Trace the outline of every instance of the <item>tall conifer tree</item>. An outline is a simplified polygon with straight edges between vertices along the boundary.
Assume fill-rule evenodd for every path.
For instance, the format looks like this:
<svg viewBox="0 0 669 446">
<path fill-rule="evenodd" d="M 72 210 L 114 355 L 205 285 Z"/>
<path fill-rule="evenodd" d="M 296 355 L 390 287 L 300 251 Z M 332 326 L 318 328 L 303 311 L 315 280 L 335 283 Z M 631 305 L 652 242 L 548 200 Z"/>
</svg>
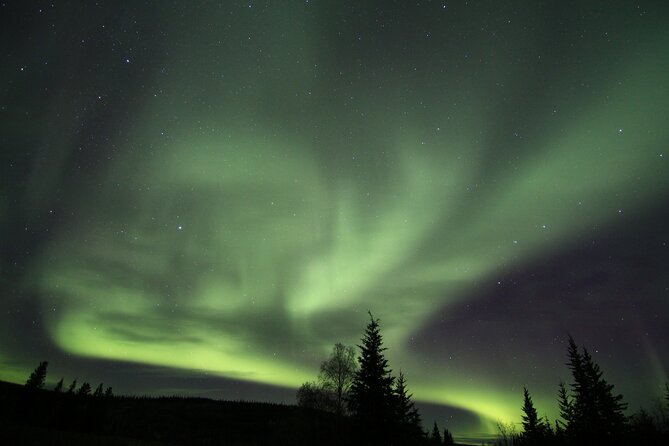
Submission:
<svg viewBox="0 0 669 446">
<path fill-rule="evenodd" d="M 31 374 L 27 381 L 25 385 L 26 387 L 36 389 L 40 389 L 44 386 L 47 373 L 48 361 L 44 361 L 39 364 Z"/>
<path fill-rule="evenodd" d="M 356 373 L 350 392 L 350 408 L 357 419 L 362 425 L 363 432 L 369 435 L 368 442 L 375 444 L 388 444 L 389 437 L 393 435 L 393 429 L 395 425 L 395 401 L 393 387 L 394 379 L 388 366 L 388 362 L 384 355 L 383 340 L 380 331 L 379 320 L 374 318 L 370 312 L 370 321 L 366 327 L 362 342 L 359 346 L 361 353 L 358 359 L 360 367 Z"/>
<path fill-rule="evenodd" d="M 422 440 L 423 433 L 420 416 L 412 400 L 412 395 L 407 393 L 406 380 L 404 374 L 400 371 L 398 378 L 396 380 L 394 389 L 396 401 L 395 403 L 396 413 L 396 418 L 398 423 L 400 439 L 402 444 L 416 444 Z"/>
<path fill-rule="evenodd" d="M 613 393 L 614 386 L 608 383 L 603 377 L 602 371 L 585 348 L 580 351 L 573 338 L 569 337 L 568 352 L 568 366 L 572 373 L 573 379 L 571 401 L 564 389 L 564 395 L 559 395 L 559 400 L 562 417 L 566 420 L 565 428 L 567 436 L 572 443 L 587 444 L 594 444 L 600 442 L 614 442 L 618 440 L 626 428 L 627 420 L 623 412 L 627 406 L 622 400 L 622 396 Z M 571 404 L 563 407 L 569 400 Z"/>
<path fill-rule="evenodd" d="M 539 418 L 528 390 L 524 386 L 524 402 L 522 408 L 523 413 L 522 418 L 523 432 L 520 437 L 522 444 L 533 445 L 538 445 L 545 444 L 552 433 L 548 422 L 543 419 Z"/>
<path fill-rule="evenodd" d="M 525 434 L 530 435 L 534 434 L 538 431 L 539 421 L 538 415 L 533 403 L 532 399 L 527 388 L 525 387 L 523 388 L 524 396 L 524 401 L 522 409 L 523 413 L 522 418 L 522 423 Z"/>
<path fill-rule="evenodd" d="M 75 378 L 68 388 L 67 394 L 74 394 L 75 392 L 76 387 L 77 383 L 77 379 Z"/>
<path fill-rule="evenodd" d="M 453 437 L 451 433 L 448 429 L 444 429 L 443 440 L 443 442 L 444 446 L 455 446 L 455 443 Z"/>
<path fill-rule="evenodd" d="M 430 438 L 430 443 L 434 445 L 440 445 L 442 444 L 442 440 L 440 430 L 436 422 L 436 420 L 433 425 L 433 429 Z"/>
<path fill-rule="evenodd" d="M 560 413 L 560 417 L 562 418 L 562 421 L 556 421 L 556 427 L 559 427 L 561 431 L 565 431 L 569 425 L 573 423 L 574 417 L 574 413 L 573 402 L 571 398 L 564 382 L 559 383 L 558 397 L 558 401 Z"/>
</svg>

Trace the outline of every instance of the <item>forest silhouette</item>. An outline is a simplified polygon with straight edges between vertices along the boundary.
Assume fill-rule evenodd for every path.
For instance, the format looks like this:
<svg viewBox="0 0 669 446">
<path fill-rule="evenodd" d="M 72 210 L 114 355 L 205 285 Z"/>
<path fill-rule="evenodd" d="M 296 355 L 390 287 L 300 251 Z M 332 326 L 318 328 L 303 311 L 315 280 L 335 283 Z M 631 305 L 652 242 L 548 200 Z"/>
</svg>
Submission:
<svg viewBox="0 0 669 446">
<path fill-rule="evenodd" d="M 314 381 L 307 382 L 297 389 L 297 406 L 256 402 L 218 401 L 201 398 L 115 396 L 111 388 L 99 383 L 94 390 L 87 380 L 78 385 L 76 377 L 65 390 L 64 377 L 52 389 L 45 389 L 48 361 L 40 362 L 23 386 L 0 381 L 0 444 L 111 445 L 351 445 L 371 446 L 402 445 L 455 445 L 453 433 L 434 422 L 429 431 L 424 428 L 420 414 L 414 403 L 405 374 L 401 371 L 394 377 L 387 359 L 379 321 L 369 312 L 369 320 L 357 350 L 336 342 L 330 355 L 321 365 L 319 374 Z M 523 419 L 518 424 L 498 422 L 498 436 L 493 445 L 540 445 L 573 446 L 584 445 L 669 444 L 669 385 L 665 384 L 665 395 L 649 410 L 641 409 L 629 415 L 622 395 L 617 394 L 587 350 L 568 337 L 567 365 L 572 377 L 571 383 L 558 383 L 556 402 L 560 416 L 555 421 L 539 416 L 528 388 L 518 397 Z"/>
</svg>

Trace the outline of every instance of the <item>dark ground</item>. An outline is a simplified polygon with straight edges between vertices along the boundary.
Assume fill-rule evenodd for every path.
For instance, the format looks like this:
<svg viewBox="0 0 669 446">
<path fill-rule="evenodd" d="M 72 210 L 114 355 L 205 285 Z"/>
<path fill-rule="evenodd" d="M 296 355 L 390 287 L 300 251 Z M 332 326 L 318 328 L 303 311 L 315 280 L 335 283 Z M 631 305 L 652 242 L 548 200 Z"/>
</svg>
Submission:
<svg viewBox="0 0 669 446">
<path fill-rule="evenodd" d="M 156 398 L 130 397 L 87 397 L 42 390 L 29 390 L 20 385 L 0 381 L 0 444 L 7 445 L 135 445 L 139 446 L 176 445 L 322 445 L 349 444 L 353 428 L 350 420 L 329 414 L 286 405 L 250 402 L 219 401 L 197 398 L 162 397 Z"/>
</svg>

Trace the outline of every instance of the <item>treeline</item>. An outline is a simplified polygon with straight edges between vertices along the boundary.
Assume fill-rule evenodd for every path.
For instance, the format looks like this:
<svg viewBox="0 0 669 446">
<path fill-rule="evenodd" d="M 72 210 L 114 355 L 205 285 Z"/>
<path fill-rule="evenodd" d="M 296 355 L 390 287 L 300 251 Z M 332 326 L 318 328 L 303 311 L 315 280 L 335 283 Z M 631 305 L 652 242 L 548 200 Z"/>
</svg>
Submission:
<svg viewBox="0 0 669 446">
<path fill-rule="evenodd" d="M 7 419 L 16 421 L 20 424 L 50 428 L 74 430 L 87 433 L 99 431 L 105 423 L 109 400 L 113 399 L 113 392 L 111 387 L 104 388 L 101 382 L 94 390 L 89 382 L 84 381 L 78 386 L 75 378 L 65 390 L 64 377 L 60 379 L 51 391 L 45 390 L 48 365 L 48 361 L 42 361 L 31 374 L 23 387 L 23 391 L 19 400 L 14 399 L 14 404 L 2 408 L 2 412 Z"/>
<path fill-rule="evenodd" d="M 48 363 L 43 361 L 30 376 L 23 388 L 10 387 L 8 392 L 0 384 L 0 444 L 3 421 L 14 425 L 10 432 L 17 432 L 16 425 L 30 428 L 19 431 L 19 444 L 25 440 L 20 435 L 34 435 L 34 427 L 45 428 L 49 438 L 64 431 L 95 434 L 109 441 L 113 438 L 141 439 L 151 444 L 262 445 L 290 444 L 298 445 L 431 445 L 454 444 L 452 434 L 447 430 L 441 431 L 435 423 L 430 434 L 422 429 L 420 416 L 408 391 L 406 379 L 402 371 L 394 378 L 385 357 L 379 322 L 370 314 L 370 321 L 365 330 L 358 357 L 353 348 L 336 343 L 330 358 L 322 364 L 318 380 L 303 385 L 298 391 L 298 406 L 290 406 L 218 401 L 193 398 L 142 398 L 114 397 L 110 388 L 103 392 L 101 383 L 94 392 L 86 381 L 77 388 L 76 378 L 64 392 L 64 379 L 60 380 L 52 391 L 44 390 Z M 69 438 L 64 444 L 77 444 Z M 84 444 L 91 441 L 84 439 L 77 442 Z M 9 407 L 21 407 L 18 411 Z"/>
<path fill-rule="evenodd" d="M 363 445 L 454 445 L 452 434 L 446 429 L 442 435 L 436 423 L 429 433 L 423 429 L 420 415 L 408 393 L 406 378 L 402 372 L 393 377 L 384 354 L 383 342 L 378 321 L 370 314 L 370 319 L 359 347 L 361 353 L 357 358 L 354 349 L 338 343 L 327 360 L 322 363 L 318 377 L 315 381 L 305 383 L 297 390 L 298 405 L 330 412 L 353 419 Z M 559 383 L 557 402 L 561 417 L 553 422 L 539 417 L 528 388 L 523 388 L 522 423 L 520 432 L 514 423 L 498 423 L 499 436 L 496 444 L 501 446 L 520 445 L 545 446 L 616 445 L 639 443 L 644 444 L 669 444 L 669 386 L 665 385 L 666 391 L 664 401 L 656 403 L 652 411 L 641 409 L 630 416 L 626 415 L 627 406 L 622 396 L 614 391 L 614 386 L 604 379 L 603 373 L 586 348 L 580 348 L 570 336 L 567 351 L 567 366 L 573 378 L 571 384 Z"/>
<path fill-rule="evenodd" d="M 320 373 L 315 381 L 304 383 L 297 391 L 298 406 L 331 412 L 338 416 L 350 419 L 353 423 L 356 435 L 355 441 L 365 445 L 451 445 L 455 444 L 451 433 L 447 429 L 442 433 L 435 422 L 430 434 L 423 429 L 421 418 L 409 392 L 405 375 L 401 371 L 394 377 L 384 354 L 383 338 L 380 331 L 379 320 L 369 313 L 370 320 L 359 345 L 360 354 L 357 358 L 353 347 L 345 346 L 340 343 L 335 344 L 330 357 L 321 364 Z"/>
<path fill-rule="evenodd" d="M 86 396 L 35 388 L 0 381 L 0 445 L 123 446 L 131 444 L 135 446 L 211 446 L 215 445 L 238 446 L 312 445 L 333 446 L 347 444 L 346 439 L 355 437 L 351 423 L 326 412 L 279 404 L 235 401 L 219 401 L 203 398 L 121 396 L 95 398 L 92 393 Z"/>
<path fill-rule="evenodd" d="M 567 364 L 572 376 L 572 382 L 568 384 L 562 382 L 558 383 L 557 401 L 560 417 L 552 423 L 546 418 L 540 418 L 527 388 L 524 388 L 522 411 L 522 432 L 517 432 L 513 424 L 498 423 L 500 438 L 496 443 L 504 446 L 515 445 L 560 446 L 605 444 L 610 445 L 636 444 L 651 445 L 669 444 L 669 385 L 665 385 L 664 401 L 657 401 L 651 411 L 642 408 L 630 416 L 626 415 L 627 404 L 622 395 L 614 392 L 614 386 L 604 379 L 602 370 L 592 357 L 586 348 L 579 348 L 573 338 L 569 337 L 567 351 Z"/>
<path fill-rule="evenodd" d="M 99 384 L 94 391 L 87 381 L 78 386 L 75 378 L 65 392 L 63 377 L 51 391 L 44 390 L 48 362 L 41 362 L 23 386 L 0 382 L 0 444 L 31 444 L 25 440 L 43 429 L 43 438 L 56 438 L 55 431 L 95 435 L 99 444 L 124 444 L 133 437 L 133 444 L 244 445 L 353 445 L 370 446 L 455 445 L 452 433 L 434 423 L 430 431 L 425 430 L 419 413 L 408 390 L 407 377 L 400 371 L 395 377 L 386 358 L 379 322 L 371 313 L 357 352 L 354 348 L 336 343 L 331 354 L 321 365 L 319 374 L 315 380 L 303 384 L 297 391 L 298 406 L 220 401 L 197 398 L 158 398 L 114 397 L 111 388 Z M 669 385 L 664 396 L 651 410 L 641 409 L 629 416 L 624 399 L 604 377 L 601 369 L 586 349 L 580 348 L 570 336 L 567 351 L 567 365 L 572 377 L 571 383 L 558 383 L 556 401 L 560 416 L 552 422 L 545 417 L 540 417 L 528 389 L 523 388 L 521 429 L 512 423 L 498 423 L 498 445 L 574 446 L 600 444 L 615 445 L 639 443 L 644 445 L 669 444 Z M 90 444 L 92 439 L 74 436 L 53 444 Z"/>
<path fill-rule="evenodd" d="M 103 391 L 103 383 L 99 384 L 93 392 L 89 382 L 83 382 L 79 388 L 77 388 L 77 379 L 75 378 L 69 386 L 66 393 L 72 395 L 87 396 L 91 395 L 95 397 L 113 397 L 112 387 L 108 387 Z M 42 361 L 36 368 L 29 377 L 25 385 L 26 389 L 43 389 L 45 385 L 48 365 L 48 361 Z M 57 383 L 53 390 L 54 392 L 59 393 L 63 391 L 64 382 L 64 378 L 61 378 Z"/>
</svg>

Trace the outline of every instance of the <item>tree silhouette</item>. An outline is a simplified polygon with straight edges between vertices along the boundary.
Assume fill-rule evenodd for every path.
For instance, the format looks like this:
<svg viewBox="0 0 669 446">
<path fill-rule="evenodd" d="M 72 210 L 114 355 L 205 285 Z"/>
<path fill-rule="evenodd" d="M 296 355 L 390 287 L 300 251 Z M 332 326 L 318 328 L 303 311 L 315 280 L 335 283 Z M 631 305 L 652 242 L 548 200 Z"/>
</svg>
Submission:
<svg viewBox="0 0 669 446">
<path fill-rule="evenodd" d="M 649 445 L 662 444 L 667 444 L 666 439 L 662 442 L 662 434 L 660 426 L 656 422 L 656 421 L 647 411 L 642 408 L 630 417 L 630 421 L 629 425 L 630 429 L 630 438 L 635 440 L 637 444 Z"/>
<path fill-rule="evenodd" d="M 102 397 L 103 395 L 103 385 L 104 384 L 100 383 L 95 390 L 93 394 L 94 397 Z"/>
<path fill-rule="evenodd" d="M 67 394 L 74 394 L 76 387 L 77 383 L 77 379 L 75 378 L 71 384 L 68 388 Z"/>
<path fill-rule="evenodd" d="M 558 403 L 560 412 L 560 416 L 563 421 L 556 421 L 556 425 L 559 426 L 561 431 L 567 430 L 565 428 L 574 422 L 574 411 L 573 402 L 567 390 L 566 386 L 564 382 L 559 382 L 558 399 Z"/>
<path fill-rule="evenodd" d="M 454 446 L 455 444 L 454 440 L 452 435 L 448 429 L 444 429 L 443 440 L 443 444 L 446 446 Z"/>
<path fill-rule="evenodd" d="M 31 374 L 26 382 L 25 387 L 33 389 L 40 389 L 44 386 L 47 373 L 48 361 L 44 361 L 39 364 Z"/>
<path fill-rule="evenodd" d="M 537 445 L 545 443 L 549 436 L 550 432 L 550 427 L 546 421 L 538 417 L 538 415 L 529 392 L 526 387 L 523 388 L 524 398 L 524 402 L 522 408 L 523 413 L 522 418 L 523 432 L 520 436 L 521 443 L 529 445 Z"/>
<path fill-rule="evenodd" d="M 331 392 L 334 396 L 334 408 L 336 413 L 343 414 L 346 412 L 346 401 L 357 370 L 357 365 L 355 359 L 355 353 L 353 347 L 345 346 L 341 343 L 336 343 L 333 348 L 330 358 L 322 363 L 320 369 L 320 381 L 323 388 Z"/>
<path fill-rule="evenodd" d="M 406 380 L 404 374 L 400 371 L 399 375 L 395 382 L 394 392 L 396 400 L 395 405 L 396 413 L 395 417 L 399 424 L 399 435 L 401 444 L 408 444 L 417 443 L 422 437 L 422 428 L 420 416 L 412 400 L 412 395 L 407 393 Z"/>
<path fill-rule="evenodd" d="M 104 397 L 109 398 L 113 397 L 112 388 L 113 387 L 107 387 L 104 393 Z"/>
<path fill-rule="evenodd" d="M 495 444 L 497 446 L 513 446 L 517 440 L 518 436 L 515 425 L 512 423 L 507 423 L 500 420 L 496 424 L 499 436 Z"/>
<path fill-rule="evenodd" d="M 81 385 L 81 386 L 77 392 L 77 395 L 86 396 L 90 395 L 91 391 L 91 387 L 89 383 L 85 382 Z"/>
<path fill-rule="evenodd" d="M 439 428 L 435 420 L 433 427 L 430 437 L 430 444 L 436 445 L 440 445 L 442 444 L 442 440 Z"/>
<path fill-rule="evenodd" d="M 370 321 L 367 326 L 360 346 L 361 354 L 358 359 L 360 367 L 351 386 L 350 397 L 350 408 L 357 419 L 364 427 L 364 431 L 370 436 L 369 441 L 381 444 L 390 444 L 389 437 L 393 435 L 392 429 L 395 425 L 395 401 L 393 387 L 394 379 L 388 366 L 388 362 L 384 356 L 383 340 L 380 333 L 379 320 L 374 318 L 370 312 Z"/>
<path fill-rule="evenodd" d="M 565 428 L 567 436 L 571 442 L 592 443 L 617 440 L 625 430 L 626 418 L 622 411 L 627 407 L 622 401 L 622 396 L 613 394 L 613 386 L 603 379 L 602 371 L 592 358 L 587 349 L 583 348 L 581 353 L 573 338 L 569 336 L 568 351 L 568 361 L 567 365 L 572 373 L 574 381 L 571 386 L 573 396 L 570 399 L 563 385 L 560 391 L 559 400 L 561 415 L 566 422 Z"/>
<path fill-rule="evenodd" d="M 316 382 L 306 382 L 299 387 L 296 396 L 298 406 L 313 409 L 327 411 L 333 411 L 335 406 L 334 395 L 329 391 Z"/>
<path fill-rule="evenodd" d="M 527 388 L 525 387 L 523 388 L 524 396 L 524 403 L 522 408 L 523 412 L 522 419 L 522 423 L 525 434 L 532 433 L 537 433 L 539 424 L 539 419 L 531 397 Z"/>
<path fill-rule="evenodd" d="M 625 426 L 627 422 L 627 418 L 623 413 L 627 406 L 623 401 L 622 395 L 613 393 L 614 386 L 603 379 L 603 374 L 598 365 L 594 362 L 586 349 L 583 349 L 584 364 L 586 372 L 593 384 L 594 394 L 598 416 L 601 423 L 602 432 L 609 438 L 613 439 L 625 431 Z"/>
<path fill-rule="evenodd" d="M 58 382 L 54 388 L 54 392 L 60 393 L 62 390 L 63 386 L 63 382 L 64 378 L 61 378 Z"/>
</svg>

